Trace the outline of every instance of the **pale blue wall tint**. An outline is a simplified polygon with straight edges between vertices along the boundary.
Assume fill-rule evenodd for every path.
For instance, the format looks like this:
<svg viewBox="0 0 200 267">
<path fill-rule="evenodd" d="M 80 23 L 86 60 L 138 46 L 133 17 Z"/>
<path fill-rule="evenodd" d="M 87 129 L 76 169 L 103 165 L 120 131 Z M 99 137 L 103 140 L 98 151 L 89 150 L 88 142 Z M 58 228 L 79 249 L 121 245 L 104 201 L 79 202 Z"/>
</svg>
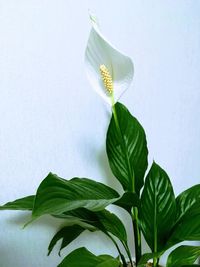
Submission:
<svg viewBox="0 0 200 267">
<path fill-rule="evenodd" d="M 133 58 L 135 67 L 134 83 L 121 100 L 139 118 L 146 130 L 150 154 L 150 163 L 153 158 L 170 174 L 176 193 L 200 181 L 200 140 L 200 124 L 199 120 L 200 108 L 200 52 L 200 2 L 196 0 L 147 1 L 92 1 L 10 0 L 6 1 L 0 0 L 0 174 L 1 187 L 0 203 L 34 193 L 41 180 L 51 171 L 63 177 L 70 178 L 74 176 L 89 177 L 119 188 L 119 184 L 115 183 L 108 166 L 105 151 L 105 135 L 110 116 L 109 109 L 91 89 L 84 72 L 83 55 L 90 28 L 88 17 L 88 8 L 98 15 L 102 29 L 111 42 L 117 47 Z M 2 212 L 0 222 L 0 267 L 55 267 L 60 260 L 55 251 L 49 258 L 46 257 L 47 245 L 60 223 L 48 217 L 43 219 L 24 230 L 20 228 L 29 218 L 29 213 L 13 212 Z M 85 245 L 95 253 L 111 253 L 116 256 L 116 251 L 104 236 L 94 234 L 89 236 L 85 234 L 68 249 L 64 251 L 63 255 L 68 252 L 77 245 L 81 246 Z M 120 217 L 126 214 L 119 212 Z M 127 226 L 131 227 L 127 218 Z"/>
</svg>

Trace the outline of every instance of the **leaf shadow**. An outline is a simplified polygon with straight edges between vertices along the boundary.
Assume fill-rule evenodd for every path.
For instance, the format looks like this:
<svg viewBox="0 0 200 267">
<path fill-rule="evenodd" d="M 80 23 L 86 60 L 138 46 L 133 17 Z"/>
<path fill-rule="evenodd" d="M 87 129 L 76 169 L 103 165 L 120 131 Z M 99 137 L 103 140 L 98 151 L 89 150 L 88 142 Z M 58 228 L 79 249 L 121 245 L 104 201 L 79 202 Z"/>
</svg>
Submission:
<svg viewBox="0 0 200 267">
<path fill-rule="evenodd" d="M 57 227 L 61 225 L 63 221 L 63 220 L 55 218 L 49 215 L 45 215 L 40 218 L 27 225 L 25 228 L 34 227 L 34 226 L 41 227 L 53 228 L 56 232 Z M 11 225 L 16 225 L 22 228 L 24 228 L 24 225 L 31 221 L 31 212 L 25 211 L 14 211 L 14 214 L 7 219 L 7 223 Z"/>
</svg>

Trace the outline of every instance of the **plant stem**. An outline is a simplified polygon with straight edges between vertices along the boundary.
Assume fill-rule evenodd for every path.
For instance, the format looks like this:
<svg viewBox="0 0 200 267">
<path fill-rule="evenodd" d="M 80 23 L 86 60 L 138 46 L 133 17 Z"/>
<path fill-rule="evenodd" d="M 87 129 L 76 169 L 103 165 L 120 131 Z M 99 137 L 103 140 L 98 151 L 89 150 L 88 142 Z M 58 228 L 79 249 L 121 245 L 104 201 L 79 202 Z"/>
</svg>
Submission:
<svg viewBox="0 0 200 267">
<path fill-rule="evenodd" d="M 124 256 L 121 252 L 117 243 L 113 237 L 109 234 L 107 232 L 108 237 L 112 240 L 116 247 L 116 249 L 117 249 L 123 264 L 123 267 L 127 267 L 126 261 Z"/>
<path fill-rule="evenodd" d="M 141 257 L 141 232 L 139 227 L 138 218 L 138 209 L 135 207 L 134 206 L 132 213 L 132 221 L 134 234 L 135 248 L 136 265 L 136 267 Z"/>
<path fill-rule="evenodd" d="M 139 225 L 138 213 L 138 209 L 135 207 L 134 209 L 133 207 L 132 217 L 132 221 L 134 234 L 135 248 L 136 265 L 136 267 L 141 257 L 141 233 Z M 122 142 L 123 148 L 122 148 L 124 151 L 128 167 L 129 178 L 132 185 L 131 187 L 133 192 L 135 193 L 135 188 L 134 173 L 132 172 L 130 163 L 126 149 L 124 141 L 120 127 L 118 118 L 115 106 L 114 100 L 114 96 L 112 93 L 111 100 L 112 106 L 112 110 L 116 127 L 119 135 L 120 135 Z"/>
<path fill-rule="evenodd" d="M 153 265 L 154 267 L 158 267 L 159 260 L 157 259 L 159 258 L 154 257 L 153 260 Z"/>
<path fill-rule="evenodd" d="M 131 254 L 128 246 L 126 243 L 122 242 L 123 245 L 125 249 L 127 254 L 130 261 L 131 267 L 135 267 L 133 265 Z"/>
<path fill-rule="evenodd" d="M 157 215 L 156 205 L 155 204 L 154 211 L 154 223 L 153 221 L 154 227 L 154 241 L 153 252 L 156 253 L 157 251 L 157 219 L 156 215 Z M 158 265 L 158 258 L 155 256 L 153 259 L 153 267 L 157 267 Z M 155 194 L 154 201 L 156 204 L 157 202 L 157 197 Z"/>
</svg>

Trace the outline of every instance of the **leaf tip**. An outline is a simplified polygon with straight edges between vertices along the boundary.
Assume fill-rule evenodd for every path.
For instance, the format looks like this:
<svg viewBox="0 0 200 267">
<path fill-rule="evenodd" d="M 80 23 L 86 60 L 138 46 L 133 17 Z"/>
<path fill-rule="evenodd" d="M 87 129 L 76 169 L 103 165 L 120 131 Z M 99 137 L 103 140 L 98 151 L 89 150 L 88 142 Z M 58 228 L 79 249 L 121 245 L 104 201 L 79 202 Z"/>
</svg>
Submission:
<svg viewBox="0 0 200 267">
<path fill-rule="evenodd" d="M 30 220 L 23 225 L 22 229 L 24 229 L 30 224 L 37 219 L 35 218 L 37 217 L 32 217 Z"/>
</svg>

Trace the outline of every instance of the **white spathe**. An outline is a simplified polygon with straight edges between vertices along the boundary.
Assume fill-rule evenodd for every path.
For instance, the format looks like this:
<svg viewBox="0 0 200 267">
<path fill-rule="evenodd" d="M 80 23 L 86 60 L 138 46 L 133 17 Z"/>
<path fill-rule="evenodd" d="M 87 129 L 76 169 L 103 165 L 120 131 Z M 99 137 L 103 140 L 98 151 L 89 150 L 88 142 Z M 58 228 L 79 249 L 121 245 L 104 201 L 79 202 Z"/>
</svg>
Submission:
<svg viewBox="0 0 200 267">
<path fill-rule="evenodd" d="M 127 56 L 123 54 L 107 41 L 100 31 L 95 16 L 90 15 L 92 26 L 89 37 L 85 53 L 85 64 L 87 76 L 91 84 L 93 89 L 107 102 L 112 105 L 111 95 L 107 91 L 102 81 L 100 70 L 100 65 L 105 65 L 109 71 L 111 75 L 113 80 L 114 102 L 117 102 L 123 93 L 127 90 L 131 83 L 133 78 L 134 69 L 132 60 Z"/>
</svg>

